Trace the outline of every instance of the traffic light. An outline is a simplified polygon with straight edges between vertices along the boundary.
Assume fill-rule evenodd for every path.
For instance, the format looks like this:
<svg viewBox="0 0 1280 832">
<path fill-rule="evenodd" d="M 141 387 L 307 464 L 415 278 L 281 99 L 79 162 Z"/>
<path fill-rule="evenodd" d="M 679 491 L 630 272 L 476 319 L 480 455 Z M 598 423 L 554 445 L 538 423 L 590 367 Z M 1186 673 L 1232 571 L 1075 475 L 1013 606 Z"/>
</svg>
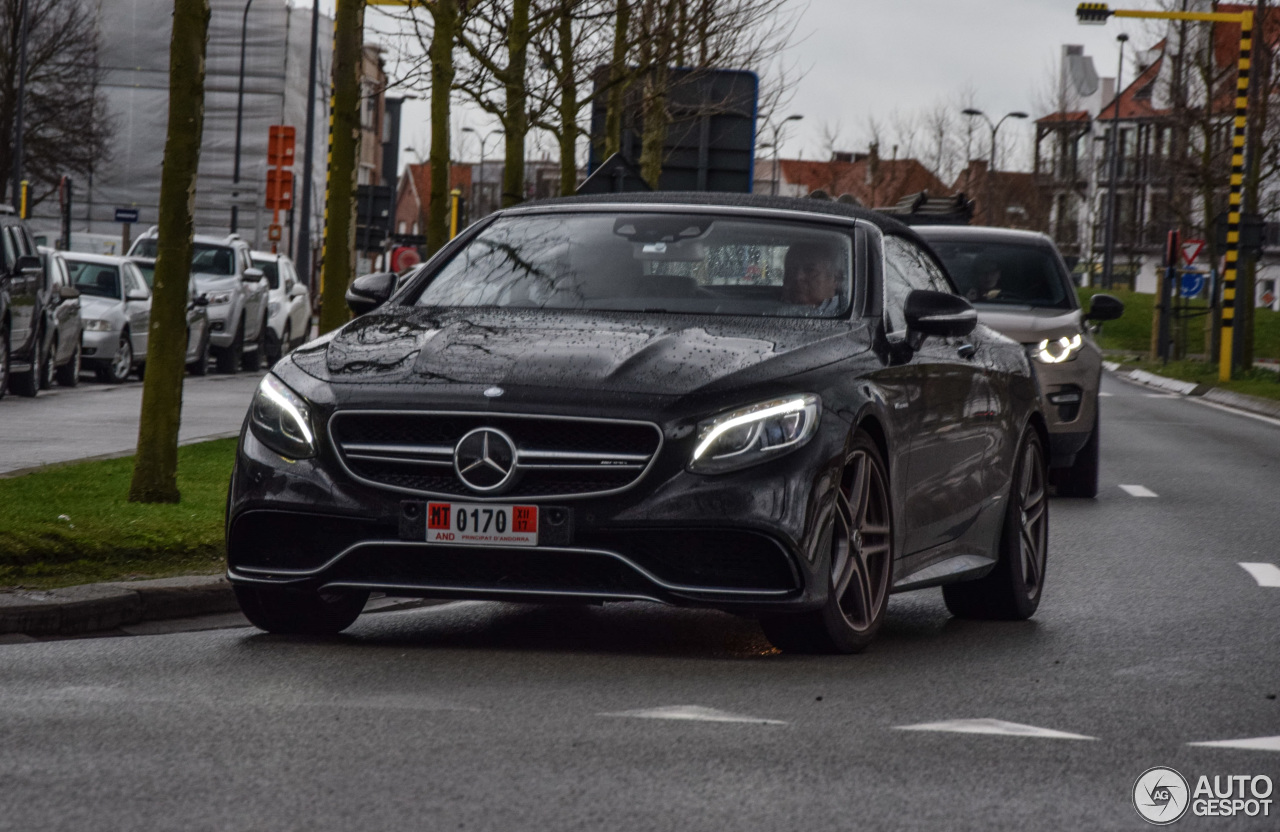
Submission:
<svg viewBox="0 0 1280 832">
<path fill-rule="evenodd" d="M 1105 3 L 1088 2 L 1078 4 L 1076 13 L 1079 23 L 1086 24 L 1105 24 L 1107 20 L 1113 13 Z"/>
</svg>

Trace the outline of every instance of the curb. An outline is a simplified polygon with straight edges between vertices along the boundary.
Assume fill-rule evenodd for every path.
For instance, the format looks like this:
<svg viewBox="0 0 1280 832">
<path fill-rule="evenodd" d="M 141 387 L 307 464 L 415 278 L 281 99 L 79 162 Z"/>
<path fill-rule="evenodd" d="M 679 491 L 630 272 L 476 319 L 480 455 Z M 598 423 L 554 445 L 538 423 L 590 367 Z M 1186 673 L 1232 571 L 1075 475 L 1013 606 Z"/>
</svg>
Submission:
<svg viewBox="0 0 1280 832">
<path fill-rule="evenodd" d="M 217 613 L 233 612 L 239 609 L 230 585 L 223 575 L 213 576 L 191 576 L 140 581 L 91 584 L 48 590 L 22 590 L 0 593 L 0 634 L 20 634 L 32 636 L 78 635 L 145 621 L 192 617 Z"/>
<path fill-rule="evenodd" d="M 1262 398 L 1164 377 L 1142 370 L 1122 371 L 1120 363 L 1104 361 L 1104 367 L 1121 379 L 1185 396 L 1193 397 L 1225 407 L 1275 419 L 1280 419 L 1280 401 Z"/>
</svg>

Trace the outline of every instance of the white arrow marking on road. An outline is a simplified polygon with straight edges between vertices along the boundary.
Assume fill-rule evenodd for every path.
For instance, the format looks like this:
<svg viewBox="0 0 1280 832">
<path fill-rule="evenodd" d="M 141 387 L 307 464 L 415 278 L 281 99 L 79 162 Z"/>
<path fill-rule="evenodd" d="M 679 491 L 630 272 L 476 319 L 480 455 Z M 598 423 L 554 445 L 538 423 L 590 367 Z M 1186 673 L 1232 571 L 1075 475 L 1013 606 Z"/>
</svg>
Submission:
<svg viewBox="0 0 1280 832">
<path fill-rule="evenodd" d="M 1193 746 L 1229 748 L 1252 750 L 1280 751 L 1280 736 L 1254 738 L 1233 740 L 1187 743 Z"/>
<path fill-rule="evenodd" d="M 1122 484 L 1118 486 L 1131 496 L 1142 498 L 1154 498 L 1159 496 L 1156 493 L 1142 485 Z"/>
<path fill-rule="evenodd" d="M 734 723 L 746 723 L 780 725 L 788 724 L 783 721 L 736 714 L 696 705 L 686 705 L 684 706 L 671 706 L 612 713 L 602 713 L 597 716 L 655 719 Z"/>
<path fill-rule="evenodd" d="M 899 730 L 947 732 L 998 735 L 1081 740 L 1097 740 L 1093 737 L 994 719 L 984 718 L 982 719 L 961 719 L 907 726 L 895 726 Z"/>
<path fill-rule="evenodd" d="M 1238 564 L 1252 576 L 1260 587 L 1280 587 L 1280 568 L 1270 563 L 1248 563 L 1242 562 Z"/>
</svg>

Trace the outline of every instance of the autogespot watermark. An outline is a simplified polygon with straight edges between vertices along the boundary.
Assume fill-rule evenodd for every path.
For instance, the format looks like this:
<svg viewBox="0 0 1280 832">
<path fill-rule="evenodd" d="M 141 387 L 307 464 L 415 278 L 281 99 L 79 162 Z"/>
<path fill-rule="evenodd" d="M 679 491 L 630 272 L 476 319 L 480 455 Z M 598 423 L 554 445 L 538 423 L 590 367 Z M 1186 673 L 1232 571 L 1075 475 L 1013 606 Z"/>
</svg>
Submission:
<svg viewBox="0 0 1280 832">
<path fill-rule="evenodd" d="M 1272 803 L 1273 782 L 1267 775 L 1199 775 L 1193 788 L 1178 771 L 1167 767 L 1154 767 L 1142 772 L 1132 788 L 1132 803 L 1142 818 L 1153 825 L 1169 825 L 1182 818 L 1189 811 L 1196 817 L 1269 817 Z"/>
</svg>

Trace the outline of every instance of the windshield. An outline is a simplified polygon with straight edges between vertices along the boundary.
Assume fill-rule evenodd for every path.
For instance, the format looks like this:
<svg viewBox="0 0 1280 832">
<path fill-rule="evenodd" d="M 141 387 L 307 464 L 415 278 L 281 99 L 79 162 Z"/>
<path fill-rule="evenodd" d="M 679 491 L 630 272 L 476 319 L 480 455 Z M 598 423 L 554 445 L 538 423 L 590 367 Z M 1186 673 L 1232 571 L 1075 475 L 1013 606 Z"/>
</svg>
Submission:
<svg viewBox="0 0 1280 832">
<path fill-rule="evenodd" d="M 192 271 L 211 275 L 226 276 L 235 275 L 235 251 L 231 247 L 195 242 L 192 251 Z M 139 240 L 131 252 L 133 256 L 155 259 L 157 255 L 157 238 L 149 237 Z"/>
<path fill-rule="evenodd" d="M 263 260 L 254 258 L 253 265 L 264 273 L 269 283 L 271 289 L 279 289 L 279 271 L 276 260 Z"/>
<path fill-rule="evenodd" d="M 484 230 L 442 268 L 416 301 L 419 306 L 467 307 L 484 306 L 586 310 L 610 310 L 797 317 L 847 317 L 852 293 L 852 247 L 849 235 L 789 223 L 689 214 L 616 214 L 612 213 L 502 218 Z"/>
<path fill-rule="evenodd" d="M 991 242 L 928 240 L 930 245 L 943 261 L 962 295 L 972 302 L 1058 308 L 1073 308 L 1070 299 L 1070 283 L 1059 267 L 1058 261 L 1053 252 L 1041 246 Z"/>
<path fill-rule="evenodd" d="M 114 265 L 86 262 L 67 259 L 66 262 L 71 282 L 82 294 L 115 299 L 121 299 L 121 287 L 119 269 Z"/>
</svg>

